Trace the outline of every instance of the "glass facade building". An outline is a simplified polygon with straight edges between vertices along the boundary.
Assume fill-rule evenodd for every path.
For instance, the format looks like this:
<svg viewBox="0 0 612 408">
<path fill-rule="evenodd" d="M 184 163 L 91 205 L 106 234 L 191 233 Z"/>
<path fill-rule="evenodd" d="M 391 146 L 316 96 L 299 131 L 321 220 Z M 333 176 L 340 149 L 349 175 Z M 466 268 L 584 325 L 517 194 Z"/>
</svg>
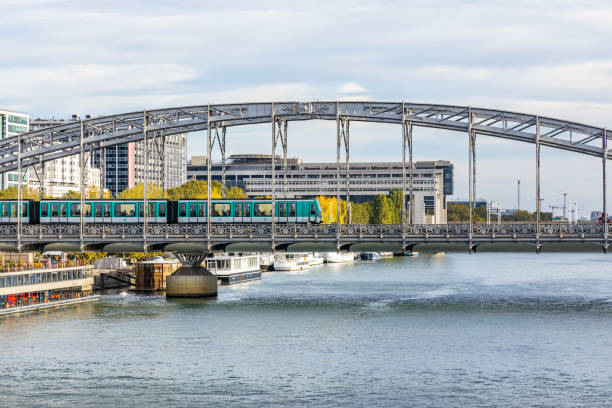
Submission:
<svg viewBox="0 0 612 408">
<path fill-rule="evenodd" d="M 21 113 L 0 110 L 0 138 L 3 139 L 25 133 L 27 133 L 29 129 L 29 116 L 25 114 Z M 17 185 L 19 180 L 19 174 L 16 170 L 11 172 L 3 173 L 0 178 L 0 189 L 2 189 Z M 26 169 L 23 169 L 22 176 L 23 183 L 27 183 L 28 179 L 28 174 Z"/>
</svg>

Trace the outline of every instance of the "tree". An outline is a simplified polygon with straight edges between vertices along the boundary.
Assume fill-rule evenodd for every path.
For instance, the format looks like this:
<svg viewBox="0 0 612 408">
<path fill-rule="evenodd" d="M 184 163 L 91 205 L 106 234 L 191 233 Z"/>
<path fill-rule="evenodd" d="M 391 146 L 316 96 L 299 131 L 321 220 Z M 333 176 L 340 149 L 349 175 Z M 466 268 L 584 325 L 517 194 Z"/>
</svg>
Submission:
<svg viewBox="0 0 612 408">
<path fill-rule="evenodd" d="M 362 203 L 351 203 L 351 222 L 359 224 L 370 224 L 371 222 L 372 206 L 371 202 L 366 202 Z"/>
<path fill-rule="evenodd" d="M 95 199 L 99 198 L 99 188 L 92 185 L 85 188 L 85 198 L 90 199 Z M 63 194 L 61 198 L 66 199 L 74 200 L 75 199 L 80 199 L 80 190 L 70 190 Z M 112 197 L 109 190 L 105 189 L 102 197 L 107 199 Z"/>
<path fill-rule="evenodd" d="M 394 211 L 393 206 L 388 197 L 382 194 L 378 194 L 372 202 L 372 224 L 392 224 L 394 220 Z"/>
<path fill-rule="evenodd" d="M 330 202 L 331 204 L 331 222 L 332 224 L 337 222 L 337 215 L 338 203 L 336 197 L 320 196 L 316 197 L 319 202 L 321 208 L 322 216 L 322 224 L 330 224 Z M 340 223 L 346 223 L 346 201 L 340 199 Z"/>
<path fill-rule="evenodd" d="M 401 224 L 401 218 L 403 207 L 403 191 L 398 188 L 394 188 L 389 191 L 388 197 L 389 203 L 391 207 L 392 217 L 392 224 Z"/>
<path fill-rule="evenodd" d="M 135 186 L 124 190 L 117 195 L 117 198 L 122 199 L 144 199 L 144 183 L 140 183 Z M 148 183 L 147 192 L 148 199 L 157 199 L 161 198 L 161 189 L 159 185 L 155 183 Z"/>
<path fill-rule="evenodd" d="M 7 188 L 0 191 L 0 199 L 5 200 L 18 200 L 18 186 L 12 186 Z M 37 191 L 31 188 L 23 187 L 22 190 L 22 197 L 24 200 L 28 199 L 35 200 L 39 200 L 39 195 Z"/>
</svg>

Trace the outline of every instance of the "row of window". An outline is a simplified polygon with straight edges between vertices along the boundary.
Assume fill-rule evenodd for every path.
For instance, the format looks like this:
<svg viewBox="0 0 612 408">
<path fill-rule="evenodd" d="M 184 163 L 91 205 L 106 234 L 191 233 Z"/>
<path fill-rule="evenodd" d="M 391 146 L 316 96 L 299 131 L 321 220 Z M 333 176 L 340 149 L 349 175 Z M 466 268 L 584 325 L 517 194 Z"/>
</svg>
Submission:
<svg viewBox="0 0 612 408">
<path fill-rule="evenodd" d="M 44 272 L 35 272 L 28 274 L 2 276 L 0 273 L 0 288 L 7 287 L 11 287 L 35 284 L 55 282 L 79 279 L 83 279 L 89 276 L 87 272 L 82 269 L 69 269 L 71 270 Z"/>
<path fill-rule="evenodd" d="M 81 217 L 81 203 L 73 203 L 68 206 L 68 203 L 52 203 L 50 204 L 42 204 L 40 212 L 41 217 Z M 114 203 L 114 213 L 116 217 L 134 217 L 136 213 L 136 203 Z M 111 207 L 112 203 L 93 203 L 95 217 L 112 217 Z M 166 203 L 148 203 L 149 210 L 147 216 L 153 216 L 166 217 Z M 92 203 L 84 203 L 84 217 L 92 217 Z M 139 206 L 139 217 L 143 217 L 143 206 Z M 158 209 L 158 215 L 155 214 L 155 208 L 156 204 Z"/>
<path fill-rule="evenodd" d="M 12 123 L 24 125 L 28 125 L 28 119 L 25 117 L 10 115 L 8 115 L 8 122 L 12 122 Z"/>
</svg>

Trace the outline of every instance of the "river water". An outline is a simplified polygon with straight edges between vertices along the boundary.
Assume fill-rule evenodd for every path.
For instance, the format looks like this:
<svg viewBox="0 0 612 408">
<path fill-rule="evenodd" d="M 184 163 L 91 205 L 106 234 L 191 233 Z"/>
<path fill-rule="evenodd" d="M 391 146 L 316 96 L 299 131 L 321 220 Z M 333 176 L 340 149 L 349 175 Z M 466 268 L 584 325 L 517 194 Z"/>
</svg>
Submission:
<svg viewBox="0 0 612 408">
<path fill-rule="evenodd" d="M 98 303 L 0 318 L 0 406 L 220 406 L 260 407 L 483 406 L 593 406 L 608 406 L 612 398 L 612 257 L 596 253 L 482 253 L 476 254 L 450 253 L 339 265 L 325 265 L 298 273 L 266 273 L 261 281 L 220 288 L 216 301 L 169 301 L 162 297 L 120 293 L 108 294 Z"/>
</svg>

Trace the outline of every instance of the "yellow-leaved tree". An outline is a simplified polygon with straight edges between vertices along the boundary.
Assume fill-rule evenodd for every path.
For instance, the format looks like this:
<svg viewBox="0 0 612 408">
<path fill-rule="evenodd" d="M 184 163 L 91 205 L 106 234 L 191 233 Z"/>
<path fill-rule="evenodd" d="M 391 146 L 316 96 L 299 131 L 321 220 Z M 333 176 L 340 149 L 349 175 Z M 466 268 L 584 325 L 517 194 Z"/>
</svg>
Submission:
<svg viewBox="0 0 612 408">
<path fill-rule="evenodd" d="M 135 186 L 124 190 L 117 195 L 117 198 L 122 199 L 144 199 L 144 183 L 140 183 Z M 148 183 L 147 190 L 147 195 L 148 199 L 157 199 L 161 198 L 161 188 L 158 184 L 154 183 Z"/>
<path fill-rule="evenodd" d="M 330 224 L 330 209 L 331 211 L 331 223 L 337 223 L 337 213 L 338 203 L 336 197 L 322 196 L 317 196 L 316 198 L 318 201 L 321 208 L 322 216 L 322 224 Z M 340 223 L 347 223 L 346 205 L 346 201 L 341 199 L 340 202 Z"/>
<path fill-rule="evenodd" d="M 7 188 L 0 191 L 0 199 L 5 200 L 9 200 L 13 199 L 14 200 L 18 199 L 18 186 L 12 186 Z M 22 190 L 22 198 L 25 199 L 39 200 L 39 193 L 35 190 L 31 188 L 23 187 Z"/>
</svg>

